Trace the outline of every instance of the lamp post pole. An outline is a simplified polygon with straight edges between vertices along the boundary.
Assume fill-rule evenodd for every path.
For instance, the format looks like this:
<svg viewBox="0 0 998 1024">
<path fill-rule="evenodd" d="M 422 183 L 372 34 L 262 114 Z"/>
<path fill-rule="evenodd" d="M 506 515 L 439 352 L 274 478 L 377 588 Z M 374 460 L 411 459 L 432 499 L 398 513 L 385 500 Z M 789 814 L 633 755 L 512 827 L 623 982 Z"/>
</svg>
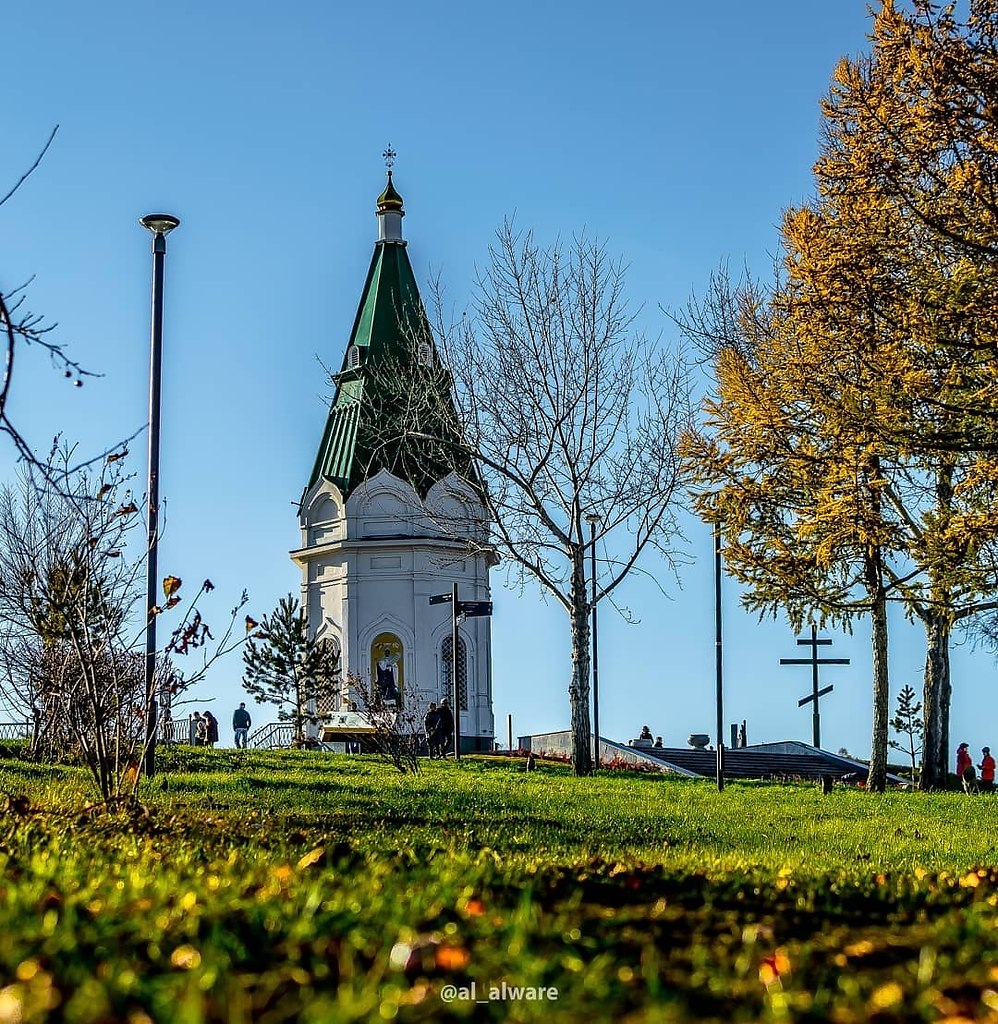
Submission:
<svg viewBox="0 0 998 1024">
<path fill-rule="evenodd" d="M 597 585 L 596 562 L 596 525 L 599 521 L 599 517 L 593 514 L 585 516 L 590 525 L 592 596 L 592 681 L 593 703 L 594 753 L 594 769 L 598 770 L 600 766 L 599 696 L 598 687 L 598 643 L 597 620 Z"/>
<path fill-rule="evenodd" d="M 452 585 L 451 605 L 452 609 L 451 638 L 452 642 L 451 648 L 452 690 L 454 728 L 453 726 L 454 755 L 455 761 L 459 761 L 461 756 L 460 747 L 461 738 L 460 723 L 460 714 L 461 710 L 458 671 L 458 618 L 459 614 L 458 599 L 458 585 L 455 581 Z"/>
<path fill-rule="evenodd" d="M 167 214 L 150 214 L 140 219 L 140 224 L 153 234 L 153 259 L 149 416 L 147 536 L 147 616 L 145 670 L 146 732 L 143 771 L 150 779 L 155 773 L 155 755 L 158 714 L 156 684 L 156 627 L 159 482 L 160 421 L 164 278 L 167 234 L 180 224 L 178 218 Z"/>
<path fill-rule="evenodd" d="M 722 631 L 722 609 L 721 590 L 722 568 L 722 551 L 720 526 L 715 524 L 714 533 L 715 618 L 715 665 L 716 699 L 716 736 L 717 752 L 716 783 L 719 792 L 724 790 L 723 684 Z"/>
</svg>

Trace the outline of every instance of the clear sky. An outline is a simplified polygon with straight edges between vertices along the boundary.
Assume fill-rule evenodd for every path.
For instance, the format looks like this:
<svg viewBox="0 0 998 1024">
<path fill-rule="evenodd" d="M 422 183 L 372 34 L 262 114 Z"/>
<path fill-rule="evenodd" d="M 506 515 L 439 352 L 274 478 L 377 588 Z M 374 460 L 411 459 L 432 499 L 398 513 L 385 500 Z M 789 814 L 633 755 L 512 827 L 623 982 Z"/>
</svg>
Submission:
<svg viewBox="0 0 998 1024">
<path fill-rule="evenodd" d="M 441 271 L 451 302 L 464 307 L 497 225 L 509 214 L 543 240 L 586 228 L 629 264 L 628 291 L 643 329 L 668 347 L 678 339 L 662 308 L 680 308 L 723 260 L 767 274 L 783 208 L 809 195 L 822 97 L 837 58 L 864 50 L 869 23 L 864 0 L 599 4 L 512 0 L 500 5 L 447 2 L 356 4 L 175 1 L 168 4 L 52 0 L 5 10 L 0 90 L 5 98 L 0 194 L 29 166 L 54 124 L 62 126 L 41 167 L 0 213 L 0 286 L 7 290 L 34 274 L 29 304 L 59 323 L 58 337 L 98 379 L 72 389 L 39 352 L 19 356 L 10 413 L 41 452 L 58 430 L 88 451 L 100 450 L 144 425 L 147 410 L 150 237 L 136 222 L 146 212 L 170 211 L 184 222 L 169 239 L 161 474 L 167 521 L 159 565 L 192 583 L 211 576 L 217 587 L 210 618 L 217 626 L 245 586 L 253 613 L 264 614 L 300 582 L 287 553 L 300 542 L 295 509 L 319 444 L 328 397 L 319 360 L 336 364 L 346 344 L 376 233 L 374 202 L 385 182 L 381 152 L 390 141 L 398 153 L 395 182 L 407 205 L 404 229 L 417 278 Z M 715 732 L 712 567 L 710 532 L 692 521 L 681 586 L 650 556 L 642 568 L 661 577 L 669 598 L 639 576 L 617 596 L 640 622 L 626 625 L 606 603 L 599 618 L 602 734 L 626 740 L 645 723 L 669 745 L 682 745 L 690 732 Z M 493 630 L 496 733 L 505 737 L 508 712 L 516 734 L 567 727 L 568 633 L 565 612 L 535 591 L 508 591 L 496 573 Z M 796 703 L 809 689 L 809 669 L 779 667 L 779 657 L 802 655 L 786 622 L 760 623 L 739 609 L 737 589 L 725 588 L 725 722 L 748 721 L 749 742 L 811 737 L 811 714 Z M 829 654 L 853 661 L 822 676 L 836 688 L 822 704 L 823 746 L 869 753 L 869 627 L 861 622 L 854 637 L 835 632 Z M 998 738 L 981 712 L 994 679 L 994 660 L 961 647 L 954 654 L 953 741 L 979 746 Z M 891 650 L 892 689 L 921 684 L 923 636 L 896 615 Z M 224 722 L 240 696 L 241 659 L 218 664 L 199 691 Z M 145 480 L 145 437 L 133 446 L 132 469 Z M 0 475 L 10 476 L 12 457 L 0 448 Z"/>
</svg>

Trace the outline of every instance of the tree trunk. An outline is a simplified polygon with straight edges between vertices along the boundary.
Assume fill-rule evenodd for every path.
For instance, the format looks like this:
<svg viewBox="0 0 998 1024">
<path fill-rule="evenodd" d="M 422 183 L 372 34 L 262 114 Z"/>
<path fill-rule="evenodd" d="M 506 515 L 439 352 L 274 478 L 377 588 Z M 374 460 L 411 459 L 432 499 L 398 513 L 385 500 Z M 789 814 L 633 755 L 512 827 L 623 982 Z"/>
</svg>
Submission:
<svg viewBox="0 0 998 1024">
<path fill-rule="evenodd" d="M 937 674 L 933 670 L 933 646 L 931 640 L 931 627 L 926 623 L 927 648 L 923 682 L 923 741 L 922 762 L 919 783 L 919 790 L 928 791 L 943 788 L 945 783 L 945 776 L 940 776 L 938 769 L 938 754 L 940 747 L 940 724 L 939 704 L 940 694 L 937 687 Z"/>
<path fill-rule="evenodd" d="M 867 786 L 870 791 L 883 792 L 886 787 L 890 689 L 889 685 L 888 654 L 887 604 L 880 578 L 879 565 L 879 554 L 870 559 L 868 570 L 869 582 L 876 584 L 869 589 L 874 598 L 872 606 L 873 690 L 873 722 L 870 763 Z"/>
<path fill-rule="evenodd" d="M 951 687 L 949 675 L 949 624 L 944 616 L 935 612 L 927 612 L 922 618 L 926 633 L 926 657 L 923 688 L 923 713 L 924 719 L 923 754 L 920 790 L 946 789 L 948 773 L 948 728 Z"/>
<path fill-rule="evenodd" d="M 948 785 L 949 745 L 949 728 L 952 688 L 951 679 L 949 642 L 950 628 L 947 624 L 942 650 L 943 676 L 940 688 L 940 699 L 939 704 L 940 726 L 939 766 L 941 784 L 944 789 Z"/>
<path fill-rule="evenodd" d="M 593 770 L 591 749 L 590 700 L 590 639 L 589 610 L 584 563 L 584 549 L 580 548 L 575 554 L 573 572 L 571 625 L 572 657 L 572 674 L 569 690 L 571 712 L 572 754 L 573 771 L 576 776 L 589 776 Z"/>
</svg>

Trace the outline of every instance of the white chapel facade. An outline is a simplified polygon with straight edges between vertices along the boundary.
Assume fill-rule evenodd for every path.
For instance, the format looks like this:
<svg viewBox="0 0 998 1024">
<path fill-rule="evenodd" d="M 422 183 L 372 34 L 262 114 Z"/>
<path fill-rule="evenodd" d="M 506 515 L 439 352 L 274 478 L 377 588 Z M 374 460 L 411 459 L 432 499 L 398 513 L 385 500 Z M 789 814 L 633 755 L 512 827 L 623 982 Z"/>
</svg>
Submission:
<svg viewBox="0 0 998 1024">
<path fill-rule="evenodd" d="M 440 364 L 402 236 L 403 201 L 393 186 L 390 167 L 387 186 L 377 202 L 378 237 L 349 341 L 345 347 L 323 436 L 300 506 L 301 546 L 290 554 L 302 572 L 302 600 L 311 632 L 338 645 L 344 682 L 333 709 L 344 709 L 358 697 L 349 692 L 348 676 L 360 678 L 382 702 L 404 709 L 408 718 L 421 722 L 429 702 L 454 697 L 451 603 L 429 603 L 432 596 L 451 593 L 457 583 L 459 601 L 490 601 L 488 530 L 472 467 L 460 458 L 448 376 Z M 490 617 L 478 615 L 459 623 L 456 660 L 462 750 L 492 750 L 494 735 Z M 429 402 L 407 393 L 409 388 L 425 386 L 425 375 L 413 373 L 414 366 L 437 366 L 442 390 Z M 397 410 L 411 410 L 401 420 Z"/>
</svg>

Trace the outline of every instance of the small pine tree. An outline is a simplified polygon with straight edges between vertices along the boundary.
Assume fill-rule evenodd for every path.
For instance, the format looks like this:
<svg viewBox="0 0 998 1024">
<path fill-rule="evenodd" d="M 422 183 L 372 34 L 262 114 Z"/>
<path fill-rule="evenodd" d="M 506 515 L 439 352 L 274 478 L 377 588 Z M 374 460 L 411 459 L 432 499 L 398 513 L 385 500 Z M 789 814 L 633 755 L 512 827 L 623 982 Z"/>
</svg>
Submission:
<svg viewBox="0 0 998 1024">
<path fill-rule="evenodd" d="M 922 750 L 923 723 L 921 702 L 916 701 L 916 690 L 907 684 L 898 694 L 895 717 L 890 721 L 890 726 L 894 732 L 906 738 L 906 742 L 889 741 L 890 747 L 908 754 L 911 760 L 912 781 L 917 777 L 917 759 Z"/>
<path fill-rule="evenodd" d="M 265 616 L 244 650 L 244 688 L 259 703 L 271 703 L 278 706 L 278 720 L 292 722 L 295 746 L 302 746 L 306 743 L 305 724 L 315 713 L 315 702 L 335 687 L 339 673 L 339 651 L 329 639 L 318 640 L 309 634 L 306 615 L 296 599 L 289 593 L 269 616 Z"/>
</svg>

